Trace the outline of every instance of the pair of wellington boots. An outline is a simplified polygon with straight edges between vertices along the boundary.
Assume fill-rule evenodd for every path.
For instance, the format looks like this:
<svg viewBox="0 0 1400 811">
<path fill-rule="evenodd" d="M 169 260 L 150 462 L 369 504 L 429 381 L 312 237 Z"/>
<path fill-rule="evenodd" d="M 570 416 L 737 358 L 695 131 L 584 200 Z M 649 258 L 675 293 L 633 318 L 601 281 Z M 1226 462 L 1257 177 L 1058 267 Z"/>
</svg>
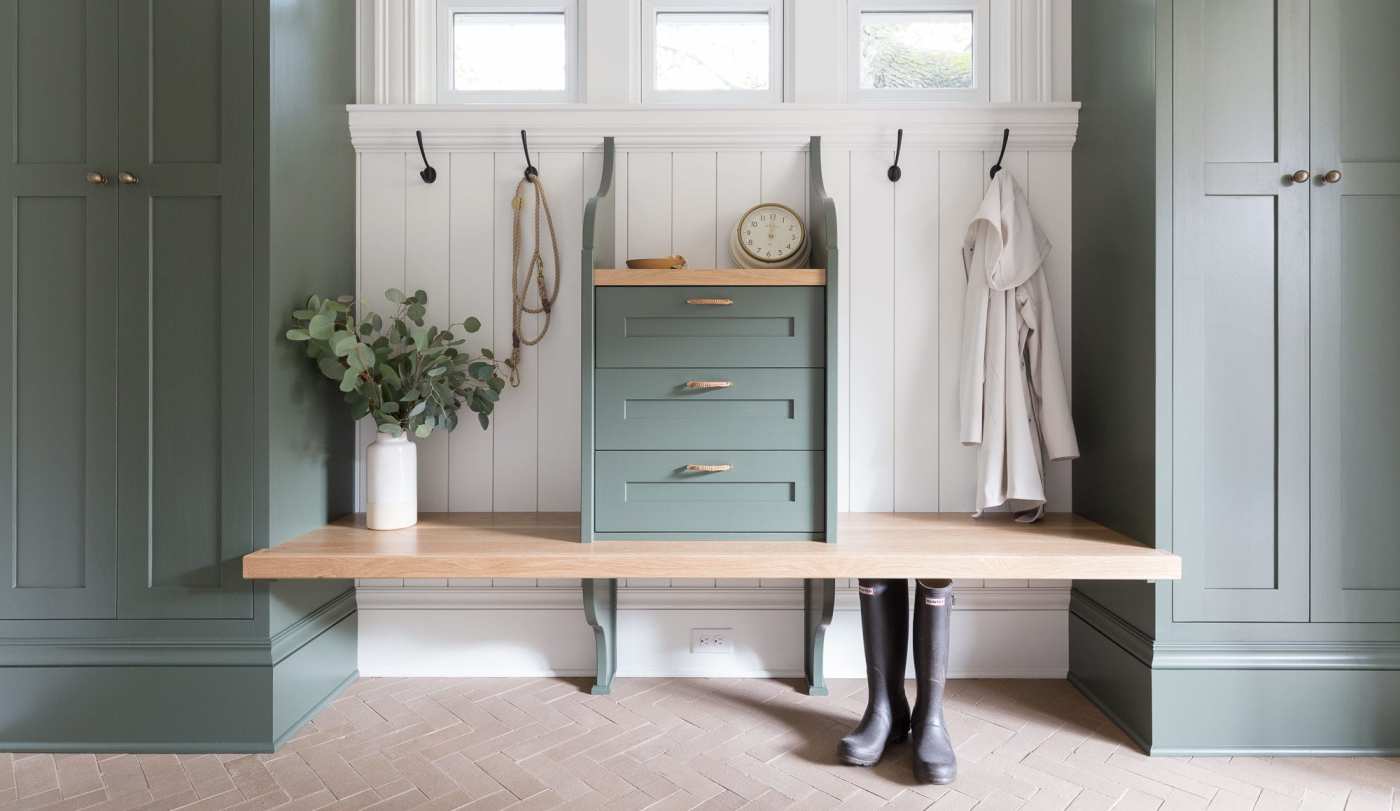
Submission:
<svg viewBox="0 0 1400 811">
<path fill-rule="evenodd" d="M 908 588 L 905 580 L 864 580 L 859 580 L 860 604 L 869 695 L 867 708 L 858 726 L 840 741 L 837 754 L 843 763 L 868 767 L 877 764 L 889 745 L 903 742 L 912 732 L 914 775 L 920 782 L 939 785 L 951 783 L 956 775 L 956 758 L 942 715 L 949 657 L 950 616 L 952 605 L 952 581 L 918 581 L 915 596 L 913 650 L 918 694 L 912 714 L 903 688 L 908 634 Z"/>
</svg>

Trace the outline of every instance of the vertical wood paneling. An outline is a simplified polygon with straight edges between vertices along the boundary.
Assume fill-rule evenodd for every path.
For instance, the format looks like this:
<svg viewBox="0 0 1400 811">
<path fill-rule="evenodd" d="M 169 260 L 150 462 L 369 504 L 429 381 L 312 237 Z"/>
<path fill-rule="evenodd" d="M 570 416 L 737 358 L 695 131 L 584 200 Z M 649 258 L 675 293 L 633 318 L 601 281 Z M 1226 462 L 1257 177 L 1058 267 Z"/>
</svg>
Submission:
<svg viewBox="0 0 1400 811">
<path fill-rule="evenodd" d="M 792 208 L 806 223 L 807 195 L 806 191 L 807 169 L 807 156 L 806 152 L 782 151 L 764 151 L 762 155 L 761 178 L 761 192 L 762 202 L 777 202 Z"/>
<path fill-rule="evenodd" d="M 389 305 L 384 298 L 384 291 L 390 288 L 402 288 L 404 284 L 406 229 L 405 193 L 406 189 L 406 155 L 402 153 L 366 153 L 360 156 L 360 187 L 359 302 L 360 312 L 386 312 Z M 360 458 L 364 458 L 364 448 L 374 439 L 375 429 L 372 419 L 366 418 L 360 424 Z M 360 504 L 364 502 L 362 476 Z"/>
<path fill-rule="evenodd" d="M 628 228 L 625 256 L 619 258 L 619 266 L 622 259 L 659 257 L 672 255 L 672 193 L 671 154 L 643 152 L 627 154 L 628 174 L 628 198 L 626 212 Z"/>
<path fill-rule="evenodd" d="M 716 190 L 716 154 L 712 152 L 678 152 L 673 155 L 672 168 L 673 252 L 686 257 L 689 266 L 697 268 L 717 267 L 715 234 L 717 225 Z"/>
<path fill-rule="evenodd" d="M 850 296 L 855 269 L 851 264 L 850 239 L 850 155 L 849 151 L 823 150 L 823 177 L 824 185 L 835 206 L 838 223 L 838 293 L 839 301 L 838 324 L 827 327 L 838 329 L 838 423 L 837 498 L 839 511 L 848 510 L 850 502 L 850 447 L 851 425 L 850 392 Z"/>
<path fill-rule="evenodd" d="M 448 152 L 429 153 L 429 162 L 439 170 L 438 181 L 429 185 L 421 180 L 418 166 L 405 161 L 405 261 L 403 286 L 407 293 L 422 289 L 428 295 L 426 323 L 445 325 L 449 319 L 450 259 L 450 241 L 442 238 L 450 226 L 451 165 Z M 419 510 L 426 512 L 447 510 L 449 505 L 450 441 L 447 432 L 437 431 L 429 438 L 417 441 Z"/>
<path fill-rule="evenodd" d="M 894 510 L 899 511 L 937 511 L 939 507 L 939 424 L 936 418 L 939 400 L 940 341 L 939 302 L 938 154 L 934 150 L 906 150 L 901 159 L 904 176 L 894 187 L 895 226 L 894 231 L 894 329 L 896 338 L 893 344 L 894 388 Z"/>
<path fill-rule="evenodd" d="M 494 195 L 495 161 L 490 153 L 453 153 L 448 177 L 449 187 L 450 226 L 444 236 L 450 245 L 449 320 L 459 323 L 474 315 L 482 322 L 481 330 L 467 337 L 466 349 L 476 354 L 482 346 L 495 345 L 494 288 L 494 246 L 498 209 Z M 461 424 L 449 437 L 449 511 L 491 511 L 493 502 L 494 461 L 492 428 L 484 431 L 477 424 L 475 414 L 463 414 Z M 498 216 L 509 217 L 507 208 Z"/>
<path fill-rule="evenodd" d="M 1028 154 L 1028 176 L 1031 184 L 1027 191 L 1034 216 L 1053 246 L 1044 270 L 1049 291 L 1064 377 L 1071 397 L 1073 393 L 1069 387 L 1072 380 L 1070 336 L 1072 247 L 1071 209 L 1063 203 L 1071 198 L 1071 152 L 1040 152 Z M 1050 462 L 1047 474 L 1047 510 L 1065 511 L 1071 508 L 1071 461 Z"/>
<path fill-rule="evenodd" d="M 546 511 L 573 511 L 579 508 L 580 476 L 580 359 L 578 345 L 581 318 L 580 305 L 581 290 L 582 211 L 587 194 L 582 153 L 545 153 L 540 160 L 541 181 L 546 183 L 559 241 L 561 256 L 560 290 L 551 318 L 550 332 L 538 348 L 539 370 L 539 411 L 538 444 L 539 486 L 538 510 Z"/>
<path fill-rule="evenodd" d="M 494 472 L 493 505 L 494 511 L 535 511 L 538 506 L 538 352 L 536 347 L 523 346 L 520 357 L 519 386 L 506 386 L 498 408 L 493 412 L 494 442 L 493 465 Z M 493 205 L 497 215 L 494 230 L 494 343 L 498 358 L 510 357 L 512 343 L 512 200 L 525 168 L 519 152 L 497 152 L 495 157 Z M 524 192 L 521 255 L 521 266 L 525 265 L 533 245 L 533 192 L 527 188 Z M 536 334 L 540 316 L 526 314 L 521 322 L 526 335 Z M 543 251 L 549 251 L 547 232 L 542 224 Z"/>
<path fill-rule="evenodd" d="M 849 253 L 852 277 L 850 326 L 851 386 L 851 511 L 889 511 L 894 509 L 894 348 L 893 187 L 885 175 L 890 159 L 886 153 L 856 152 L 851 153 L 851 233 Z"/>
<path fill-rule="evenodd" d="M 983 160 L 980 152 L 947 151 L 939 154 L 939 251 L 938 256 L 940 345 L 938 413 L 939 431 L 939 509 L 943 511 L 971 512 L 975 507 L 976 448 L 962 446 L 959 438 L 960 412 L 958 385 L 963 336 L 962 330 L 966 272 L 962 256 L 962 246 L 968 226 L 984 194 Z"/>
<path fill-rule="evenodd" d="M 761 176 L 762 154 L 758 152 L 721 152 L 717 155 L 716 178 L 716 206 L 714 242 L 714 250 L 717 264 L 730 267 L 734 262 L 730 249 L 730 232 L 749 208 L 761 202 L 762 196 Z"/>
</svg>

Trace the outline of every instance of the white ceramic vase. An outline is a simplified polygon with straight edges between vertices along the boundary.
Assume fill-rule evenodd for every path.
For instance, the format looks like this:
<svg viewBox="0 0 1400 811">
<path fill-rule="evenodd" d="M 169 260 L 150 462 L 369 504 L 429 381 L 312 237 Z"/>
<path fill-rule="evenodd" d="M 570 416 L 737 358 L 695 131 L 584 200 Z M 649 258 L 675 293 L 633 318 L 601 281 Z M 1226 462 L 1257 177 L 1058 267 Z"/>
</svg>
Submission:
<svg viewBox="0 0 1400 811">
<path fill-rule="evenodd" d="M 397 437 L 381 431 L 368 447 L 366 461 L 366 518 L 368 528 L 375 530 L 390 530 L 413 526 L 417 521 L 417 483 L 416 446 L 404 432 Z"/>
</svg>

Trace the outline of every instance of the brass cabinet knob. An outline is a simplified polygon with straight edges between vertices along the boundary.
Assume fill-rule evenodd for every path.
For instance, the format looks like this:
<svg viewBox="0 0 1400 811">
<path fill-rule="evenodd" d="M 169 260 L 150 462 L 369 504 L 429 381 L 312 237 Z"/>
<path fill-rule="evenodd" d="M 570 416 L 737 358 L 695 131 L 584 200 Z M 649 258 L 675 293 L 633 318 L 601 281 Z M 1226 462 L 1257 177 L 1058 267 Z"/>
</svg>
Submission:
<svg viewBox="0 0 1400 811">
<path fill-rule="evenodd" d="M 109 183 L 109 179 L 106 176 L 99 172 L 93 171 L 86 172 L 85 178 L 86 182 L 92 185 L 105 185 Z"/>
<path fill-rule="evenodd" d="M 689 472 L 708 473 L 726 472 L 731 470 L 733 466 L 730 464 L 687 464 L 684 469 Z"/>
<path fill-rule="evenodd" d="M 139 183 L 139 179 L 134 174 L 124 171 L 119 171 L 118 176 L 119 182 L 124 185 L 135 185 Z"/>
<path fill-rule="evenodd" d="M 1311 174 L 1308 170 L 1300 169 L 1291 174 L 1289 178 L 1293 184 L 1299 184 L 1306 183 L 1311 178 Z"/>
<path fill-rule="evenodd" d="M 1323 177 L 1324 183 L 1333 184 L 1340 182 L 1342 178 L 1342 174 L 1339 170 L 1333 169 L 1325 173 Z"/>
</svg>

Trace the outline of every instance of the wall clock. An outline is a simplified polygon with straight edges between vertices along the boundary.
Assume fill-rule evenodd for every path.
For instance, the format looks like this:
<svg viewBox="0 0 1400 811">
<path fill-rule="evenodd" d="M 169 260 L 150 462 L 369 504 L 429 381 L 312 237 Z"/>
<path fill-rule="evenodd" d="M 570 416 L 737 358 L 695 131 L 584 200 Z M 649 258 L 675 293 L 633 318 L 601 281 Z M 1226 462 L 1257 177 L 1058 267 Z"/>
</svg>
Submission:
<svg viewBox="0 0 1400 811">
<path fill-rule="evenodd" d="M 777 203 L 762 203 L 745 212 L 731 233 L 731 253 L 738 266 L 748 268 L 784 268 L 801 267 L 808 259 L 810 251 L 807 229 L 794 209 Z"/>
</svg>

